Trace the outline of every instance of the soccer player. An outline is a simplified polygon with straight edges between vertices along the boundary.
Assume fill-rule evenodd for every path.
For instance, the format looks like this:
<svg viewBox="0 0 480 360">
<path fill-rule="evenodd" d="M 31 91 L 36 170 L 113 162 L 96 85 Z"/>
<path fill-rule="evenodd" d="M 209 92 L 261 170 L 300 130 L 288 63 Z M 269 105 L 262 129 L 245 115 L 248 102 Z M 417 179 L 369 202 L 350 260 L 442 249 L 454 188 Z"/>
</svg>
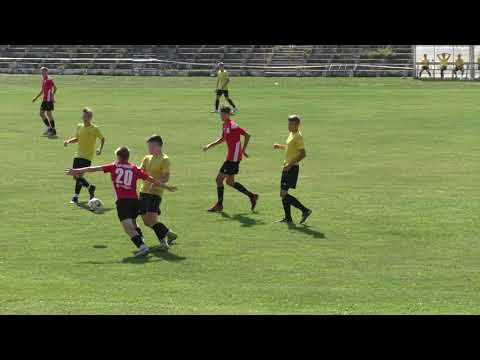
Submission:
<svg viewBox="0 0 480 360">
<path fill-rule="evenodd" d="M 55 123 L 53 116 L 52 111 L 54 111 L 54 104 L 55 100 L 54 98 L 57 88 L 52 79 L 48 74 L 48 70 L 45 66 L 41 68 L 42 78 L 42 85 L 40 93 L 32 100 L 33 104 L 43 93 L 43 100 L 40 109 L 40 115 L 46 127 L 46 131 L 42 135 L 56 136 L 56 132 Z"/>
<path fill-rule="evenodd" d="M 421 77 L 423 72 L 426 71 L 428 74 L 430 78 L 432 75 L 429 69 L 429 61 L 427 57 L 427 54 L 424 54 L 424 56 L 421 60 L 420 62 L 422 66 L 421 70 L 419 74 L 419 78 Z"/>
<path fill-rule="evenodd" d="M 453 77 L 456 78 L 457 78 L 457 71 L 460 71 L 461 73 L 462 79 L 464 76 L 464 61 L 460 54 L 458 54 L 458 56 L 456 60 L 455 61 L 455 67 L 453 73 Z"/>
<path fill-rule="evenodd" d="M 285 157 L 281 179 L 280 195 L 285 213 L 285 218 L 276 222 L 285 223 L 289 225 L 293 224 L 291 213 L 291 204 L 303 213 L 299 224 L 303 224 L 312 213 L 312 210 L 307 208 L 296 198 L 288 193 L 290 188 L 296 189 L 299 171 L 299 162 L 306 157 L 306 153 L 302 134 L 299 130 L 300 123 L 300 119 L 298 115 L 292 115 L 288 117 L 288 123 L 289 135 L 285 144 L 274 144 L 272 148 L 285 150 Z"/>
<path fill-rule="evenodd" d="M 100 148 L 96 152 L 97 156 L 101 155 L 105 143 L 105 139 L 100 130 L 96 125 L 92 123 L 93 115 L 93 111 L 88 108 L 83 108 L 83 124 L 78 124 L 76 136 L 63 142 L 65 147 L 73 143 L 78 143 L 78 148 L 73 163 L 73 168 L 82 168 L 90 166 L 95 152 L 96 142 L 97 138 L 101 140 Z M 78 204 L 78 198 L 82 187 L 88 188 L 90 199 L 94 197 L 96 187 L 92 184 L 90 184 L 81 174 L 74 176 L 76 182 L 75 185 L 75 191 L 70 203 L 74 204 Z"/>
<path fill-rule="evenodd" d="M 136 221 L 139 209 L 139 202 L 136 187 L 136 183 L 139 178 L 160 187 L 165 188 L 170 191 L 175 191 L 176 187 L 167 185 L 159 180 L 156 180 L 140 169 L 134 164 L 129 162 L 130 150 L 126 147 L 120 147 L 114 152 L 117 158 L 114 163 L 98 166 L 73 169 L 66 169 L 66 175 L 78 176 L 84 173 L 102 171 L 105 173 L 110 173 L 115 193 L 116 205 L 118 217 L 126 233 L 127 233 L 138 250 L 135 254 L 136 257 L 148 254 L 149 248 L 145 243 L 142 235 L 137 231 L 138 227 Z"/>
<path fill-rule="evenodd" d="M 158 217 L 161 213 L 160 209 L 164 188 L 154 186 L 146 179 L 142 184 L 140 191 L 139 202 L 139 212 L 145 225 L 151 228 L 155 233 L 162 244 L 166 247 L 173 243 L 178 236 L 162 223 L 158 221 Z M 147 141 L 149 154 L 143 158 L 140 168 L 151 176 L 156 180 L 167 183 L 170 177 L 170 158 L 162 151 L 163 145 L 163 141 L 160 135 L 152 135 Z"/>
<path fill-rule="evenodd" d="M 233 102 L 229 96 L 228 85 L 230 81 L 228 72 L 224 68 L 223 62 L 220 62 L 218 65 L 219 70 L 217 74 L 217 80 L 215 94 L 216 92 L 215 109 L 211 113 L 217 113 L 218 111 L 221 96 L 223 95 L 228 102 L 233 108 L 233 113 L 238 111 Z"/>
<path fill-rule="evenodd" d="M 250 199 L 252 212 L 255 209 L 259 195 L 249 191 L 241 184 L 235 181 L 235 175 L 239 173 L 239 165 L 242 159 L 242 155 L 248 156 L 245 151 L 248 145 L 251 136 L 232 119 L 230 118 L 231 110 L 229 106 L 223 106 L 220 112 L 220 116 L 223 123 L 223 128 L 221 136 L 215 141 L 203 147 L 203 152 L 225 141 L 228 147 L 227 158 L 220 170 L 216 178 L 218 202 L 207 211 L 212 212 L 219 212 L 223 211 L 224 184 L 225 178 L 227 184 L 245 195 Z M 242 134 L 245 137 L 243 149 L 242 150 L 241 138 Z"/>
<path fill-rule="evenodd" d="M 439 54 L 437 54 L 440 64 L 441 77 L 443 80 L 444 76 L 444 71 L 447 69 L 449 58 L 450 60 L 451 54 L 442 53 L 441 55 Z"/>
</svg>

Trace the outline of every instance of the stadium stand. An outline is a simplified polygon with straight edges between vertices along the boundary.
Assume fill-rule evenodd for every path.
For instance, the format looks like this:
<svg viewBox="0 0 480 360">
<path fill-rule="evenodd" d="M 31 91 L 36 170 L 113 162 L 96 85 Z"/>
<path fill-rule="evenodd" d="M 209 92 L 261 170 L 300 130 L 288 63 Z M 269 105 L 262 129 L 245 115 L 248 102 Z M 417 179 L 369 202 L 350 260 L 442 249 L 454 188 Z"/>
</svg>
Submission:
<svg viewBox="0 0 480 360">
<path fill-rule="evenodd" d="M 410 76 L 413 72 L 412 66 L 414 53 L 412 45 L 239 45 L 0 45 L 0 73 L 30 74 L 37 72 L 41 66 L 49 67 L 52 74 L 159 75 L 209 76 L 214 73 L 216 62 L 223 61 L 232 75 L 255 76 Z"/>
</svg>

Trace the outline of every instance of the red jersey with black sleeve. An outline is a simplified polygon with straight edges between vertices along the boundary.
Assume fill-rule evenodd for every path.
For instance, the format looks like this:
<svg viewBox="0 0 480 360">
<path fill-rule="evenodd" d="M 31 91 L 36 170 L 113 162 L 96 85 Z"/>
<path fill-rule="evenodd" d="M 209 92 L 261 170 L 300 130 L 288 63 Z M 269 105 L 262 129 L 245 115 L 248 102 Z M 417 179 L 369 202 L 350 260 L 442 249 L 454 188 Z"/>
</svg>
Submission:
<svg viewBox="0 0 480 360">
<path fill-rule="evenodd" d="M 46 76 L 48 77 L 43 78 L 42 85 L 43 97 L 43 101 L 51 102 L 54 101 L 53 92 L 54 83 L 52 78 L 50 76 Z"/>
<path fill-rule="evenodd" d="M 246 131 L 240 127 L 235 121 L 231 120 L 223 124 L 223 139 L 227 144 L 228 149 L 227 154 L 227 161 L 240 162 L 242 158 L 243 151 L 241 141 L 241 135 L 245 135 Z"/>
<path fill-rule="evenodd" d="M 113 185 L 115 196 L 115 200 L 126 199 L 138 199 L 136 184 L 138 179 L 145 180 L 150 176 L 134 164 L 127 162 L 115 162 L 111 164 L 103 165 L 102 169 L 104 173 L 110 173 Z"/>
</svg>

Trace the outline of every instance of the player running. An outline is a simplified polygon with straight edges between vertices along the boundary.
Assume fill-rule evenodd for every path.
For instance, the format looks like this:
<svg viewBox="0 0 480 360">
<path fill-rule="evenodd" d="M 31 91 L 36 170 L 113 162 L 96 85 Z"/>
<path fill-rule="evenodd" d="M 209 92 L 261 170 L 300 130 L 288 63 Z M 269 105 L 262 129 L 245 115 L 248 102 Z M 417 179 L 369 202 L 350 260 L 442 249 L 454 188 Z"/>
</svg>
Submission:
<svg viewBox="0 0 480 360">
<path fill-rule="evenodd" d="M 136 223 L 136 219 L 139 211 L 139 202 L 136 187 L 137 180 L 141 179 L 162 188 L 172 191 L 176 191 L 176 187 L 167 185 L 160 180 L 156 180 L 134 164 L 129 162 L 130 150 L 126 147 L 120 147 L 115 152 L 117 159 L 114 163 L 98 166 L 73 169 L 66 169 L 66 175 L 78 176 L 84 173 L 102 171 L 105 173 L 110 173 L 115 193 L 117 212 L 120 221 L 125 231 L 138 250 L 135 254 L 136 257 L 148 254 L 150 250 L 144 241 L 142 234 L 137 231 L 138 227 Z"/>
<path fill-rule="evenodd" d="M 100 138 L 101 142 L 100 148 L 96 152 L 98 156 L 102 154 L 105 142 L 105 138 L 98 127 L 92 123 L 93 115 L 93 111 L 88 108 L 83 108 L 83 124 L 78 124 L 76 135 L 75 137 L 64 141 L 64 145 L 66 148 L 69 144 L 78 143 L 78 148 L 73 163 L 73 169 L 88 167 L 91 165 L 95 150 L 96 144 L 96 140 Z M 90 184 L 81 174 L 74 176 L 76 182 L 75 185 L 75 192 L 70 202 L 72 204 L 78 204 L 78 199 L 82 186 L 87 188 L 91 199 L 94 197 L 96 187 L 92 184 Z"/>
<path fill-rule="evenodd" d="M 453 77 L 456 78 L 457 78 L 457 72 L 459 71 L 461 72 L 461 76 L 463 79 L 464 75 L 464 61 L 460 54 L 458 54 L 458 56 L 456 60 L 455 61 L 455 66 L 453 72 Z"/>
<path fill-rule="evenodd" d="M 420 78 L 421 77 L 423 72 L 425 71 L 428 73 L 429 77 L 432 77 L 432 75 L 429 69 L 429 61 L 427 57 L 427 54 L 424 54 L 424 55 L 420 62 L 422 66 L 418 77 Z"/>
<path fill-rule="evenodd" d="M 214 113 L 218 113 L 218 110 L 222 94 L 228 102 L 233 108 L 233 112 L 237 112 L 238 110 L 229 96 L 228 85 L 230 81 L 228 72 L 224 68 L 224 63 L 220 62 L 218 65 L 219 70 L 217 74 L 217 80 L 215 93 L 216 93 L 215 105 L 215 109 L 210 112 Z"/>
<path fill-rule="evenodd" d="M 249 191 L 241 184 L 235 181 L 235 176 L 239 171 L 239 165 L 242 159 L 242 155 L 248 156 L 245 151 L 248 145 L 251 136 L 232 119 L 230 118 L 231 110 L 229 106 L 223 106 L 220 111 L 221 119 L 223 123 L 223 128 L 221 136 L 215 141 L 203 147 L 203 151 L 206 151 L 212 147 L 226 141 L 228 147 L 227 158 L 220 170 L 216 178 L 218 202 L 207 211 L 212 212 L 219 212 L 223 211 L 224 181 L 226 179 L 227 184 L 249 197 L 251 204 L 251 211 L 255 209 L 259 195 Z M 240 138 L 241 134 L 245 137 L 243 149 Z"/>
<path fill-rule="evenodd" d="M 447 69 L 449 58 L 450 60 L 451 54 L 442 53 L 440 56 L 440 54 L 438 55 L 437 56 L 439 60 L 440 64 L 441 77 L 443 80 L 444 76 L 444 71 Z"/>
<path fill-rule="evenodd" d="M 296 198 L 288 193 L 290 188 L 296 189 L 299 171 L 299 167 L 298 163 L 306 157 L 306 153 L 302 134 L 299 130 L 300 123 L 300 119 L 298 115 L 292 115 L 288 117 L 288 128 L 290 133 L 285 144 L 274 144 L 273 149 L 281 149 L 285 150 L 285 157 L 281 180 L 280 194 L 285 214 L 285 218 L 276 222 L 283 223 L 292 224 L 293 222 L 291 215 L 291 205 L 302 211 L 302 216 L 299 224 L 303 224 L 312 213 L 312 210 L 307 208 Z"/>
<path fill-rule="evenodd" d="M 147 180 L 142 183 L 140 191 L 139 202 L 139 212 L 145 225 L 149 227 L 153 230 L 164 247 L 167 247 L 175 241 L 177 235 L 170 230 L 162 223 L 158 221 L 158 217 L 161 213 L 160 209 L 164 188 L 154 186 Z M 163 141 L 160 135 L 152 135 L 147 141 L 149 154 L 143 158 L 140 168 L 151 176 L 156 180 L 167 183 L 170 177 L 170 158 L 162 151 L 163 145 Z"/>
<path fill-rule="evenodd" d="M 56 136 L 56 132 L 55 123 L 53 116 L 52 111 L 54 111 L 54 104 L 55 100 L 54 98 L 57 88 L 52 79 L 48 74 L 48 70 L 45 66 L 41 68 L 42 80 L 42 85 L 40 93 L 32 100 L 33 104 L 43 93 L 43 100 L 40 109 L 40 115 L 46 127 L 46 131 L 42 135 L 52 136 Z"/>
</svg>

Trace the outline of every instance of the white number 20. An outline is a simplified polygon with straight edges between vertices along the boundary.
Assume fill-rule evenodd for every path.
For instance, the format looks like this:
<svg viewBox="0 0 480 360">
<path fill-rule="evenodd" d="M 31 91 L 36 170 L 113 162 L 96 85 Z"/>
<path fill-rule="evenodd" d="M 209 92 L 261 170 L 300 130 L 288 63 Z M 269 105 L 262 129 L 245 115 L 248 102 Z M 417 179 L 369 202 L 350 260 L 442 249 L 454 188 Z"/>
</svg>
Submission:
<svg viewBox="0 0 480 360">
<path fill-rule="evenodd" d="M 129 187 L 132 183 L 133 177 L 133 171 L 128 169 L 124 170 L 123 168 L 116 168 L 115 172 L 117 176 L 115 182 L 120 185 L 122 184 Z"/>
</svg>

